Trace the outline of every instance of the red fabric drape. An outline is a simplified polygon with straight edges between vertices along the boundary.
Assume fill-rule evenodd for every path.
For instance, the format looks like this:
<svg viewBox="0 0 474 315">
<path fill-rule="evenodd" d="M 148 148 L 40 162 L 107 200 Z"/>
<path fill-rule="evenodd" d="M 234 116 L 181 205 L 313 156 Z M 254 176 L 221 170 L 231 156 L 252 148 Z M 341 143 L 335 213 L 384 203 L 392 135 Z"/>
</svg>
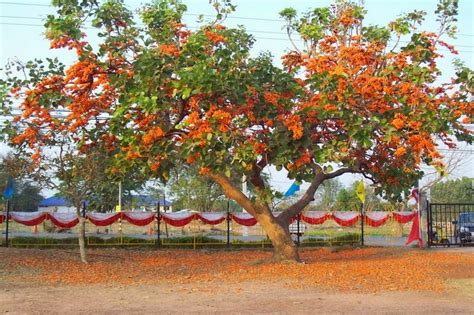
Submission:
<svg viewBox="0 0 474 315">
<path fill-rule="evenodd" d="M 120 219 L 122 215 L 121 213 L 88 213 L 86 216 L 89 221 L 93 224 L 97 226 L 106 226 L 110 225 L 114 223 Z"/>
<path fill-rule="evenodd" d="M 195 217 L 194 213 L 162 213 L 161 215 L 161 219 L 168 224 L 169 224 L 175 227 L 182 227 L 190 223 Z"/>
<path fill-rule="evenodd" d="M 5 215 L 4 214 L 0 214 L 0 224 L 2 224 L 5 220 Z"/>
<path fill-rule="evenodd" d="M 347 227 L 352 226 L 357 223 L 360 217 L 360 213 L 352 211 L 346 211 L 348 212 L 340 211 L 334 211 L 332 215 L 333 220 L 339 225 L 342 226 Z"/>
<path fill-rule="evenodd" d="M 221 213 L 216 213 L 209 212 L 205 213 L 199 213 L 196 215 L 198 219 L 202 221 L 203 223 L 212 225 L 216 225 L 221 223 L 225 220 L 226 216 L 225 214 Z"/>
<path fill-rule="evenodd" d="M 232 220 L 241 225 L 248 226 L 253 226 L 257 224 L 257 220 L 251 215 L 247 213 L 236 213 L 231 215 L 232 219 Z"/>
<path fill-rule="evenodd" d="M 156 217 L 154 213 L 148 212 L 122 212 L 122 216 L 125 220 L 134 225 L 139 226 L 145 226 L 151 223 L 155 220 Z"/>
<path fill-rule="evenodd" d="M 318 224 L 322 224 L 331 216 L 327 213 L 322 211 L 306 211 L 302 213 L 301 214 L 301 220 L 309 224 L 317 225 Z"/>
<path fill-rule="evenodd" d="M 372 227 L 379 227 L 383 225 L 388 221 L 390 217 L 389 212 L 386 212 L 379 211 L 375 212 L 369 212 L 365 214 L 365 223 L 368 225 Z"/>
<path fill-rule="evenodd" d="M 414 215 L 412 227 L 409 235 L 407 239 L 406 245 L 408 245 L 412 242 L 417 240 L 419 248 L 422 248 L 422 240 L 420 236 L 419 224 L 419 220 L 417 212 L 415 212 L 415 217 Z"/>
<path fill-rule="evenodd" d="M 48 216 L 48 214 L 43 212 L 13 212 L 9 215 L 14 221 L 20 224 L 28 226 L 33 226 L 41 224 Z"/>
<path fill-rule="evenodd" d="M 416 212 L 393 212 L 393 217 L 397 222 L 402 224 L 407 223 L 411 221 L 415 218 L 416 214 Z"/>
<path fill-rule="evenodd" d="M 76 214 L 72 213 L 49 213 L 48 215 L 48 219 L 56 226 L 62 228 L 68 229 L 72 228 L 78 224 L 79 223 L 79 219 Z"/>
</svg>

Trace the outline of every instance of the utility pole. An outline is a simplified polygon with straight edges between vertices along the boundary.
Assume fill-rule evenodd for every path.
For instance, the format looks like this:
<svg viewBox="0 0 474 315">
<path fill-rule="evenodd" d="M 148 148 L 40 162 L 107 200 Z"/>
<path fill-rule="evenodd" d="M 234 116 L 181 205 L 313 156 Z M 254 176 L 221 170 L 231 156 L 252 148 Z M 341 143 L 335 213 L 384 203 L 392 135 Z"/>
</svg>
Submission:
<svg viewBox="0 0 474 315">
<path fill-rule="evenodd" d="M 119 190 L 118 201 L 119 211 L 122 211 L 122 183 L 120 180 L 119 185 Z"/>
</svg>

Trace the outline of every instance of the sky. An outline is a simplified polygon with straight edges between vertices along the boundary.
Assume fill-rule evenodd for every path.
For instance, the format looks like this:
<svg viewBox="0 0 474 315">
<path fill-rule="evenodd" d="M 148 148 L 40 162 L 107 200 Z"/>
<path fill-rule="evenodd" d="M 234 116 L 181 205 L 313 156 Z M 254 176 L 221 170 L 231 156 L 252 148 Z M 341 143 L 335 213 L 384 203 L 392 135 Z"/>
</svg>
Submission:
<svg viewBox="0 0 474 315">
<path fill-rule="evenodd" d="M 59 50 L 49 50 L 49 42 L 43 38 L 43 20 L 46 15 L 54 13 L 54 8 L 49 6 L 50 0 L 28 0 L 6 1 L 0 0 L 0 68 L 10 59 L 15 58 L 24 61 L 36 58 L 55 57 L 66 63 L 73 62 L 72 55 Z M 283 29 L 284 22 L 279 18 L 278 12 L 287 7 L 292 7 L 301 12 L 311 8 L 326 6 L 333 2 L 328 0 L 232 0 L 233 4 L 237 5 L 237 10 L 229 16 L 224 24 L 231 26 L 243 25 L 257 39 L 252 52 L 256 55 L 263 51 L 270 51 L 275 58 L 275 63 L 279 64 L 279 57 L 290 49 L 290 44 Z M 368 11 L 364 23 L 385 25 L 396 18 L 402 13 L 416 10 L 425 10 L 428 14 L 423 28 L 432 31 L 437 30 L 434 13 L 438 0 L 364 0 L 364 5 Z M 458 27 L 458 38 L 447 40 L 458 48 L 459 56 L 470 68 L 474 68 L 474 0 L 460 0 L 459 6 Z M 452 155 L 461 156 L 459 165 L 450 176 L 454 178 L 465 176 L 474 177 L 474 146 L 462 146 L 456 151 L 442 151 L 448 158 Z M 212 15 L 214 11 L 208 0 L 185 0 L 188 10 L 184 22 L 192 27 L 197 25 L 196 20 L 198 14 Z M 278 190 L 283 192 L 290 186 L 292 181 L 286 178 L 286 174 L 273 169 L 269 169 L 272 186 Z M 439 64 L 444 74 L 440 81 L 447 80 L 453 74 L 452 57 L 446 51 L 446 60 Z M 125 0 L 126 5 L 133 9 L 148 1 L 134 0 Z M 350 175 L 344 175 L 341 180 L 345 185 L 349 185 L 360 178 Z M 0 144 L 0 154 L 6 153 L 9 148 L 4 145 Z M 90 41 L 95 41 L 91 36 Z"/>
</svg>

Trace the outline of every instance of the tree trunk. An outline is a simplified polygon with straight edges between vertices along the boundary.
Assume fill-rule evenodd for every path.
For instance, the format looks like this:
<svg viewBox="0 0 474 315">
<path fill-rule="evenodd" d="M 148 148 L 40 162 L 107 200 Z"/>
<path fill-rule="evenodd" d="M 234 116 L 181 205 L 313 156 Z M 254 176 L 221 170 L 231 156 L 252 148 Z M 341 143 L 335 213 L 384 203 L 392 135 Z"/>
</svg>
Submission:
<svg viewBox="0 0 474 315">
<path fill-rule="evenodd" d="M 285 261 L 294 261 L 299 262 L 300 260 L 298 249 L 290 235 L 288 226 L 285 222 L 280 222 L 268 211 L 263 211 L 257 212 L 256 218 L 263 228 L 271 241 L 274 248 L 274 253 L 273 260 L 278 262 Z"/>
<path fill-rule="evenodd" d="M 78 241 L 79 245 L 80 257 L 82 262 L 87 264 L 86 252 L 85 245 L 85 218 L 81 215 L 81 211 L 80 208 L 77 208 L 77 214 L 79 218 L 79 228 Z"/>
<path fill-rule="evenodd" d="M 274 248 L 274 261 L 300 261 L 298 250 L 290 235 L 288 225 L 289 220 L 281 219 L 277 220 L 271 212 L 268 206 L 261 204 L 257 204 L 253 202 L 238 189 L 233 184 L 226 176 L 210 173 L 212 174 L 207 174 L 220 185 L 227 197 L 236 201 L 240 206 L 257 219 L 270 239 Z"/>
</svg>

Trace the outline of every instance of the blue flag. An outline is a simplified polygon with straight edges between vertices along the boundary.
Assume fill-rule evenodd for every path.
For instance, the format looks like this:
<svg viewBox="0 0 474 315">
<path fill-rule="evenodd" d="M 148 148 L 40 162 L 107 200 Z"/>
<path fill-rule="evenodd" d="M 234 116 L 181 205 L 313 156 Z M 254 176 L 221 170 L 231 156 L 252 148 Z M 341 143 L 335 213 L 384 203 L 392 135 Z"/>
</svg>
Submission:
<svg viewBox="0 0 474 315">
<path fill-rule="evenodd" d="M 13 197 L 14 191 L 13 180 L 11 176 L 9 176 L 8 179 L 7 185 L 3 193 L 4 200 L 5 199 L 10 199 Z"/>
<path fill-rule="evenodd" d="M 296 192 L 300 190 L 300 186 L 295 182 L 293 182 L 293 183 L 290 187 L 285 193 L 284 196 L 285 198 L 293 196 Z"/>
</svg>

